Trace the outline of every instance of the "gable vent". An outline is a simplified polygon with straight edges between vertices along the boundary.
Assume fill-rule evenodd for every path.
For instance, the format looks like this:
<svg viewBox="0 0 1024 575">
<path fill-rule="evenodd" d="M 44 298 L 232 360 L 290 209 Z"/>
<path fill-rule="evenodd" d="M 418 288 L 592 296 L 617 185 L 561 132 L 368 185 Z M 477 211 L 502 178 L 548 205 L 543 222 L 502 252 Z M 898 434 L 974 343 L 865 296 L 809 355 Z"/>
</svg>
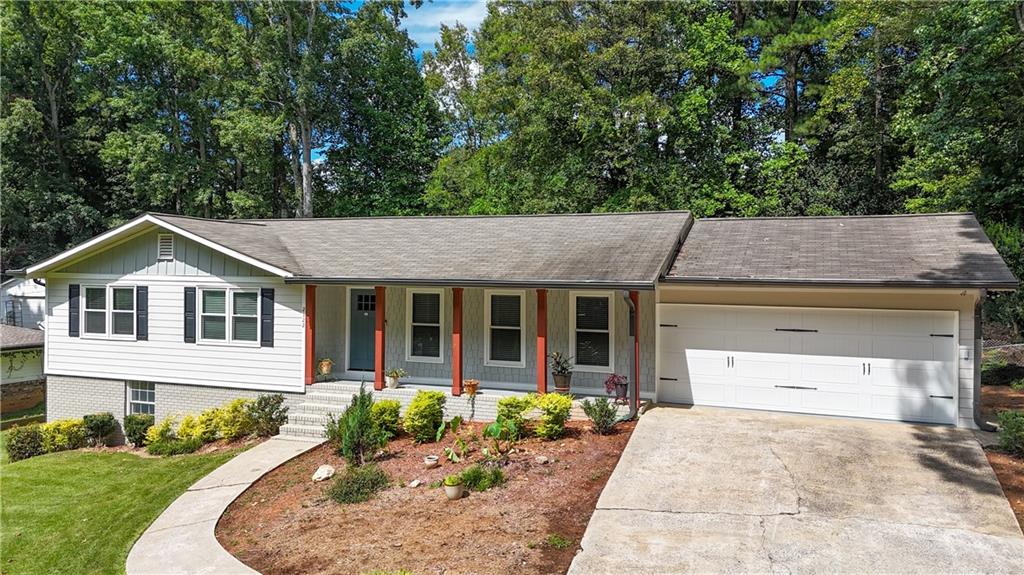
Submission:
<svg viewBox="0 0 1024 575">
<path fill-rule="evenodd" d="M 173 234 L 158 234 L 158 260 L 173 260 L 174 254 L 174 238 Z"/>
</svg>

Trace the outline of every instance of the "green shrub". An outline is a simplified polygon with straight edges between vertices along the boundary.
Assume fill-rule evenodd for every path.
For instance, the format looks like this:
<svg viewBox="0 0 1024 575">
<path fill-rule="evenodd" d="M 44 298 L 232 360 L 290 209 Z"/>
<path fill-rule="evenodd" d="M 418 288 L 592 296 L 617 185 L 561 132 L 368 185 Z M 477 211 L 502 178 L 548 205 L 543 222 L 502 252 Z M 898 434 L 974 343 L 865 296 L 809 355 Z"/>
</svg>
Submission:
<svg viewBox="0 0 1024 575">
<path fill-rule="evenodd" d="M 87 436 L 84 422 L 80 419 L 65 419 L 43 424 L 41 428 L 43 449 L 46 453 L 83 448 L 87 442 Z"/>
<path fill-rule="evenodd" d="M 537 395 L 532 393 L 525 396 L 512 396 L 501 398 L 497 403 L 497 419 L 506 421 L 512 423 L 515 428 L 515 438 L 519 439 L 526 435 L 527 429 L 525 415 L 530 411 L 536 407 Z"/>
<path fill-rule="evenodd" d="M 199 416 L 186 415 L 179 425 L 176 434 L 176 438 L 184 440 L 193 440 L 197 441 L 201 444 L 213 441 L 217 438 L 216 416 L 216 412 L 212 413 L 205 412 Z"/>
<path fill-rule="evenodd" d="M 43 436 L 40 424 L 28 424 L 30 425 L 16 426 L 12 428 L 7 432 L 6 443 L 5 447 L 10 461 L 17 461 L 40 455 L 45 453 L 43 446 Z"/>
<path fill-rule="evenodd" d="M 328 497 L 339 503 L 357 503 L 367 501 L 376 493 L 388 487 L 390 479 L 386 472 L 373 464 L 348 468 L 345 473 L 338 477 L 328 491 Z"/>
<path fill-rule="evenodd" d="M 390 439 L 397 436 L 399 432 L 401 420 L 400 413 L 401 406 L 400 402 L 396 400 L 385 399 L 377 401 L 372 405 L 371 412 L 371 417 L 375 425 Z"/>
<path fill-rule="evenodd" d="M 361 385 L 359 393 L 353 396 L 350 405 L 336 422 L 340 439 L 340 445 L 339 454 L 345 458 L 351 465 L 359 466 L 364 464 L 373 456 L 373 452 L 386 444 L 387 438 L 385 434 L 374 422 L 372 416 L 372 410 L 374 403 L 372 393 L 368 391 Z"/>
<path fill-rule="evenodd" d="M 145 436 L 145 445 L 151 445 L 157 443 L 164 442 L 176 439 L 173 417 L 168 417 L 159 423 L 153 425 L 147 429 Z"/>
<path fill-rule="evenodd" d="M 461 477 L 462 482 L 466 489 L 481 492 L 491 488 L 499 486 L 505 483 L 506 478 L 502 470 L 495 466 L 490 466 L 484 467 L 476 464 L 467 468 L 462 472 Z"/>
<path fill-rule="evenodd" d="M 1024 391 L 1024 378 L 1020 378 L 1010 383 L 1011 388 L 1016 391 Z"/>
<path fill-rule="evenodd" d="M 124 431 L 127 441 L 137 447 L 141 447 L 145 445 L 145 440 L 148 429 L 154 425 L 155 419 L 153 415 L 147 414 L 131 414 L 124 417 Z"/>
<path fill-rule="evenodd" d="M 117 428 L 117 421 L 110 412 L 85 415 L 83 421 L 86 431 L 87 438 L 90 444 L 95 445 L 105 444 L 107 439 Z"/>
<path fill-rule="evenodd" d="M 608 397 L 599 397 L 592 400 L 584 400 L 581 405 L 584 412 L 591 421 L 593 432 L 604 435 L 611 433 L 617 420 L 617 412 L 615 404 Z"/>
<path fill-rule="evenodd" d="M 250 435 L 253 431 L 253 422 L 248 409 L 251 400 L 239 398 L 230 402 L 218 410 L 216 420 L 219 435 L 225 439 L 232 440 Z"/>
<path fill-rule="evenodd" d="M 555 393 L 548 393 L 537 397 L 536 405 L 541 412 L 540 420 L 535 429 L 536 435 L 549 440 L 556 439 L 563 435 L 566 422 L 569 418 L 572 406 L 572 400 L 571 396 Z"/>
<path fill-rule="evenodd" d="M 445 393 L 438 391 L 418 391 L 407 409 L 403 422 L 403 429 L 414 437 L 415 441 L 420 443 L 433 441 L 436 436 L 437 430 L 443 422 L 443 410 L 446 400 Z"/>
<path fill-rule="evenodd" d="M 147 452 L 153 455 L 168 456 L 192 453 L 202 447 L 203 443 L 200 439 L 193 437 L 191 438 L 174 438 L 164 439 L 147 445 Z"/>
<path fill-rule="evenodd" d="M 281 426 L 287 422 L 288 407 L 283 406 L 284 398 L 282 394 L 260 394 L 257 399 L 248 405 L 248 411 L 253 427 L 253 433 L 260 437 L 270 437 L 278 434 Z"/>
<path fill-rule="evenodd" d="M 1001 448 L 1015 455 L 1024 457 L 1024 411 L 1004 411 L 998 414 L 999 432 L 999 444 Z"/>
<path fill-rule="evenodd" d="M 500 415 L 496 421 L 486 426 L 483 431 L 483 436 L 491 440 L 490 446 L 483 449 L 484 455 L 493 460 L 505 460 L 515 445 L 520 434 L 519 430 L 514 422 L 504 419 Z"/>
</svg>

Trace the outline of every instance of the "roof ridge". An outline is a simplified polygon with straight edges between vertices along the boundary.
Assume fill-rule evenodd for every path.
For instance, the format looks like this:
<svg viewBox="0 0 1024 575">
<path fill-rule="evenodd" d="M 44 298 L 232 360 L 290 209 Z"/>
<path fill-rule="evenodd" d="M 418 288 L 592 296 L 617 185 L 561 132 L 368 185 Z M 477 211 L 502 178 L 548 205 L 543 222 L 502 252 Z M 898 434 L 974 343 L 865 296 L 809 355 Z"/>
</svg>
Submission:
<svg viewBox="0 0 1024 575">
<path fill-rule="evenodd" d="M 601 212 L 549 213 L 533 214 L 466 214 L 444 215 L 395 215 L 373 216 L 326 217 L 264 218 L 222 219 L 154 212 L 148 212 L 152 217 L 164 217 L 183 218 L 201 221 L 224 223 L 242 223 L 255 224 L 265 222 L 322 221 L 392 220 L 466 219 L 532 218 L 590 216 L 621 216 L 675 214 L 682 215 L 691 215 L 689 210 L 663 210 L 659 211 Z"/>
<path fill-rule="evenodd" d="M 709 221 L 762 221 L 795 220 L 805 221 L 810 220 L 818 220 L 835 219 L 839 220 L 848 219 L 875 219 L 898 218 L 932 217 L 961 216 L 975 216 L 973 212 L 969 211 L 965 212 L 914 213 L 904 214 L 863 214 L 841 215 L 799 216 L 765 216 L 743 217 L 721 217 L 697 218 L 696 222 Z"/>
</svg>

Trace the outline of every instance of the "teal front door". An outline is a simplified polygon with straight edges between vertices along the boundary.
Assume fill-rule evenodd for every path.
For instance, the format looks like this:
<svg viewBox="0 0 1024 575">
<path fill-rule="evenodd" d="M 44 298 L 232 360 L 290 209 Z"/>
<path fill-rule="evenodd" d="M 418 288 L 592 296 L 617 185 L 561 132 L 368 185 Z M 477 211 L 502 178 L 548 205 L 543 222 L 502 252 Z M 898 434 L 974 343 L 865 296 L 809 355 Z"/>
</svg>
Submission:
<svg viewBox="0 0 1024 575">
<path fill-rule="evenodd" d="M 350 289 L 349 316 L 349 369 L 355 371 L 373 371 L 375 358 L 376 297 L 374 289 Z"/>
</svg>

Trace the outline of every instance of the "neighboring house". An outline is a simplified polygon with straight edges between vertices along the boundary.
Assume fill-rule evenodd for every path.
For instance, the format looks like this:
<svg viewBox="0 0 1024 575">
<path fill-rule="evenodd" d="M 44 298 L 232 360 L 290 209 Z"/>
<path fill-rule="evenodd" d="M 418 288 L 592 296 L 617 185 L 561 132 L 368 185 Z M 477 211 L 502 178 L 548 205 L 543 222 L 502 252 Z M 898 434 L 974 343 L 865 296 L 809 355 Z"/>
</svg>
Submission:
<svg viewBox="0 0 1024 575">
<path fill-rule="evenodd" d="M 45 286 L 38 280 L 19 278 L 11 278 L 0 284 L 0 323 L 29 328 L 40 328 L 45 318 Z"/>
<path fill-rule="evenodd" d="M 51 419 L 99 411 L 155 413 L 158 417 L 205 408 L 236 397 L 279 391 L 296 401 L 313 381 L 318 359 L 333 358 L 338 377 L 382 386 L 386 368 L 405 368 L 410 383 L 437 386 L 459 396 L 464 377 L 481 380 L 481 390 L 547 391 L 551 383 L 544 355 L 558 350 L 574 358 L 573 392 L 599 395 L 608 373 L 627 374 L 642 398 L 663 401 L 975 426 L 973 398 L 977 396 L 980 302 L 985 290 L 1013 290 L 1017 283 L 971 214 L 905 216 L 695 220 L 686 212 L 525 216 L 246 220 L 216 220 L 148 214 L 27 269 L 27 277 L 46 279 L 48 415 Z"/>
<path fill-rule="evenodd" d="M 44 331 L 2 324 L 0 328 L 0 413 L 5 414 L 34 407 L 45 399 L 45 387 L 43 371 L 44 343 Z"/>
</svg>

